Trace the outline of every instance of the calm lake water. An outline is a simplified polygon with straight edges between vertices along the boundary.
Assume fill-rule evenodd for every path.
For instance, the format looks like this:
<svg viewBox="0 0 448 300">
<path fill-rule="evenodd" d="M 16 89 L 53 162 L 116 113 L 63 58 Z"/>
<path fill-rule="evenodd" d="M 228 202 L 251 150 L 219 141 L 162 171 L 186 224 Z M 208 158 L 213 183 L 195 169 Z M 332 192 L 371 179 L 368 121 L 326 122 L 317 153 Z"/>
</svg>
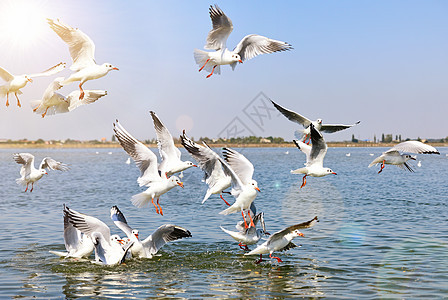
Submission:
<svg viewBox="0 0 448 300">
<path fill-rule="evenodd" d="M 267 230 L 272 233 L 289 225 L 306 221 L 317 215 L 321 221 L 313 228 L 303 230 L 305 237 L 294 240 L 302 247 L 278 254 L 284 263 L 272 259 L 255 266 L 256 257 L 244 256 L 234 240 L 220 230 L 219 225 L 233 230 L 241 214 L 223 216 L 218 214 L 226 205 L 216 196 L 212 196 L 204 205 L 200 204 L 206 189 L 200 169 L 191 169 L 184 172 L 185 189 L 175 188 L 160 198 L 165 216 L 156 215 L 153 207 L 138 209 L 131 204 L 129 197 L 144 190 L 136 182 L 139 172 L 133 163 L 125 164 L 127 156 L 121 148 L 111 149 L 0 149 L 0 227 L 2 231 L 0 238 L 0 298 L 63 298 L 74 299 L 82 297 L 121 298 L 269 298 L 303 297 L 356 298 L 448 298 L 448 187 L 448 148 L 440 148 L 441 155 L 417 155 L 423 166 L 410 173 L 388 164 L 382 174 L 377 174 L 379 167 L 367 168 L 374 157 L 369 154 L 380 155 L 384 148 L 329 148 L 324 164 L 339 174 L 322 178 L 308 178 L 306 186 L 300 190 L 301 176 L 289 174 L 289 170 L 301 167 L 306 157 L 295 148 L 240 149 L 254 163 L 255 177 L 262 191 L 255 200 L 258 211 L 264 211 Z M 111 205 L 118 205 L 131 225 L 145 237 L 163 223 L 172 223 L 189 229 L 194 237 L 166 244 L 154 259 L 133 259 L 120 266 L 99 266 L 86 261 L 63 260 L 51 254 L 47 250 L 64 250 L 62 206 L 65 202 L 72 209 L 98 217 L 111 227 L 113 233 L 122 234 L 110 219 L 109 212 Z M 32 193 L 23 193 L 24 188 L 15 183 L 20 167 L 12 159 L 13 152 L 33 152 L 38 164 L 46 155 L 69 164 L 72 169 L 67 173 L 52 171 L 39 182 Z"/>
</svg>

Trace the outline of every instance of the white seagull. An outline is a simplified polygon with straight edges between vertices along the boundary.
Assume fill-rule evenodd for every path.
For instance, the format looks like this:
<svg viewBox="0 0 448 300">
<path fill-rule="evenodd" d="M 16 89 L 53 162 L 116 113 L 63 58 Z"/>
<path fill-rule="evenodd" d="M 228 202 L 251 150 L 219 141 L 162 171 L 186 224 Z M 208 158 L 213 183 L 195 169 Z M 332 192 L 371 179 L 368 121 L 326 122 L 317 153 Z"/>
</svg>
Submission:
<svg viewBox="0 0 448 300">
<path fill-rule="evenodd" d="M 386 164 L 396 165 L 401 168 L 409 170 L 411 172 L 415 172 L 407 162 L 409 160 L 416 160 L 414 157 L 408 154 L 400 154 L 403 152 L 407 153 L 426 154 L 441 154 L 436 148 L 418 141 L 406 141 L 396 145 L 382 154 L 382 155 L 376 158 L 369 164 L 369 168 L 381 162 L 381 167 L 378 173 L 381 173 Z"/>
<path fill-rule="evenodd" d="M 80 81 L 79 87 L 80 91 L 79 100 L 83 99 L 84 93 L 82 86 L 86 81 L 100 78 L 108 74 L 109 71 L 114 70 L 118 70 L 118 68 L 108 63 L 104 63 L 100 65 L 97 64 L 94 57 L 95 49 L 95 45 L 89 37 L 79 29 L 72 28 L 71 26 L 64 24 L 59 20 L 46 19 L 48 22 L 51 28 L 68 46 L 73 63 L 70 69 L 75 72 L 67 79 L 62 82 L 62 86 L 76 81 Z"/>
<path fill-rule="evenodd" d="M 225 160 L 223 160 L 216 154 L 221 162 L 226 173 L 230 175 L 232 188 L 231 193 L 235 198 L 235 202 L 228 208 L 220 212 L 219 214 L 227 215 L 239 211 L 241 211 L 244 220 L 245 228 L 249 227 L 246 222 L 244 211 L 247 211 L 250 221 L 250 225 L 256 227 L 251 216 L 249 208 L 260 190 L 256 181 L 252 179 L 254 168 L 251 162 L 241 154 L 234 150 L 229 148 L 223 148 L 223 153 Z"/>
<path fill-rule="evenodd" d="M 239 222 L 236 227 L 239 231 L 231 231 L 224 228 L 220 226 L 223 231 L 228 234 L 234 239 L 239 242 L 238 246 L 242 249 L 247 251 L 251 250 L 246 245 L 252 245 L 257 243 L 261 238 L 264 234 L 268 234 L 265 229 L 264 214 L 265 213 L 261 212 L 255 215 L 253 219 L 254 226 L 250 226 L 247 228 L 241 227 Z M 259 220 L 263 228 L 257 230 L 256 226 Z"/>
<path fill-rule="evenodd" d="M 133 243 L 132 241 L 129 243 L 123 246 L 124 242 L 118 235 L 110 235 L 110 228 L 102 221 L 94 217 L 83 214 L 69 208 L 64 205 L 64 214 L 72 225 L 83 233 L 87 235 L 91 238 L 95 248 L 96 261 L 106 265 L 113 265 L 123 263 L 127 254 Z"/>
<path fill-rule="evenodd" d="M 82 233 L 69 222 L 68 216 L 64 212 L 64 240 L 66 252 L 54 251 L 49 251 L 49 252 L 58 256 L 67 258 L 71 257 L 76 258 L 88 257 L 94 250 L 94 245 L 91 238 L 87 235 Z M 64 205 L 64 211 L 65 209 L 65 203 Z"/>
<path fill-rule="evenodd" d="M 285 42 L 275 40 L 255 34 L 251 34 L 244 37 L 235 48 L 233 51 L 229 51 L 226 46 L 226 42 L 230 34 L 233 30 L 233 26 L 232 22 L 216 4 L 215 7 L 210 6 L 209 10 L 213 28 L 208 34 L 204 48 L 210 50 L 217 50 L 213 52 L 204 51 L 197 49 L 194 50 L 194 57 L 196 62 L 200 67 L 199 72 L 204 68 L 211 73 L 206 77 L 208 78 L 214 73 L 220 74 L 220 65 L 231 65 L 233 71 L 238 63 L 243 63 L 243 61 L 251 59 L 261 54 L 271 53 L 284 51 L 292 49 L 291 45 Z"/>
<path fill-rule="evenodd" d="M 9 106 L 9 94 L 13 92 L 17 100 L 17 105 L 21 108 L 21 104 L 18 95 L 23 93 L 19 90 L 24 87 L 25 87 L 28 82 L 33 82 L 32 77 L 49 76 L 55 74 L 61 71 L 65 68 L 65 63 L 62 62 L 40 73 L 27 75 L 29 74 L 26 74 L 14 76 L 6 70 L 0 66 L 0 76 L 6 83 L 0 87 L 0 98 L 7 96 L 6 106 Z"/>
<path fill-rule="evenodd" d="M 313 124 L 316 129 L 321 132 L 328 133 L 332 133 L 346 129 L 351 127 L 360 123 L 360 121 L 350 125 L 336 124 L 322 124 L 322 119 L 317 119 L 315 122 L 295 112 L 285 108 L 270 100 L 277 110 L 281 113 L 287 118 L 291 121 L 301 125 L 306 129 L 302 130 L 304 138 L 303 141 L 306 140 L 310 133 L 310 124 Z"/>
<path fill-rule="evenodd" d="M 174 241 L 182 238 L 191 237 L 191 234 L 188 230 L 178 226 L 169 224 L 165 224 L 161 226 L 144 240 L 140 242 L 139 235 L 139 231 L 130 227 L 127 222 L 123 214 L 116 205 L 111 208 L 111 218 L 117 227 L 121 229 L 127 236 L 130 241 L 133 242 L 133 246 L 129 249 L 133 257 L 148 258 L 152 258 L 159 250 L 162 247 L 168 242 Z"/>
<path fill-rule="evenodd" d="M 272 257 L 273 252 L 278 251 L 285 251 L 298 246 L 291 241 L 296 237 L 300 236 L 304 237 L 303 233 L 301 233 L 299 229 L 309 228 L 313 226 L 318 220 L 317 216 L 310 221 L 290 226 L 286 228 L 271 235 L 264 243 L 260 245 L 255 249 L 244 255 L 253 255 L 260 254 L 260 259 L 255 263 L 257 264 L 262 261 L 262 254 L 266 254 L 269 253 L 269 257 L 277 259 L 278 263 L 283 261 L 278 257 Z"/>
<path fill-rule="evenodd" d="M 43 119 L 47 114 L 51 115 L 59 113 L 65 113 L 73 110 L 80 106 L 93 103 L 103 96 L 107 95 L 107 92 L 102 90 L 86 90 L 84 98 L 81 100 L 79 99 L 80 93 L 79 91 L 73 91 L 66 97 L 61 94 L 55 92 L 58 90 L 63 87 L 62 86 L 63 77 L 58 77 L 48 86 L 43 95 L 41 100 L 35 100 L 30 103 L 34 113 L 41 114 Z"/>
<path fill-rule="evenodd" d="M 302 184 L 300 188 L 303 188 L 306 184 L 306 176 L 318 177 L 322 177 L 331 174 L 338 175 L 329 168 L 323 168 L 323 161 L 327 151 L 327 145 L 322 135 L 319 131 L 315 129 L 314 125 L 311 122 L 310 127 L 310 131 L 312 146 L 310 146 L 300 141 L 294 140 L 293 141 L 296 145 L 306 156 L 306 160 L 305 167 L 301 168 L 291 171 L 292 174 L 305 174 L 302 180 Z"/>
<path fill-rule="evenodd" d="M 25 193 L 28 189 L 28 186 L 31 182 L 32 186 L 29 192 L 33 192 L 34 184 L 35 183 L 43 177 L 41 176 L 48 174 L 45 169 L 64 171 L 66 171 L 70 168 L 65 164 L 57 161 L 49 157 L 45 157 L 40 164 L 39 169 L 34 168 L 34 156 L 29 153 L 16 153 L 13 157 L 17 163 L 22 165 L 20 172 L 21 178 L 16 179 L 16 184 L 26 185 Z"/>
<path fill-rule="evenodd" d="M 190 161 L 181 161 L 181 153 L 179 149 L 175 146 L 174 141 L 172 136 L 166 127 L 157 116 L 154 111 L 150 111 L 151 116 L 153 120 L 154 126 L 156 133 L 159 152 L 162 160 L 158 168 L 160 172 L 165 172 L 167 177 L 176 173 L 181 172 L 191 167 L 198 167 Z"/>
<path fill-rule="evenodd" d="M 221 161 L 216 157 L 218 156 L 206 143 L 202 146 L 189 139 L 184 130 L 183 135 L 180 136 L 182 144 L 185 148 L 193 157 L 197 162 L 198 166 L 203 170 L 205 174 L 204 179 L 209 187 L 202 201 L 202 205 L 212 194 L 219 194 L 222 200 L 229 206 L 231 205 L 222 197 L 222 193 L 231 186 L 231 176 L 224 172 Z"/>
<path fill-rule="evenodd" d="M 174 176 L 168 177 L 162 172 L 163 176 L 159 174 L 156 155 L 147 147 L 142 143 L 136 139 L 124 129 L 118 121 L 117 119 L 114 125 L 114 129 L 115 135 L 123 148 L 134 161 L 141 172 L 141 174 L 137 181 L 142 186 L 146 186 L 150 187 L 146 191 L 133 196 L 131 200 L 134 205 L 140 208 L 143 207 L 151 201 L 155 208 L 157 213 L 163 216 L 163 212 L 159 202 L 159 197 L 173 188 L 178 185 L 183 188 L 183 184 L 178 177 Z M 157 200 L 157 207 L 154 201 L 155 197 Z"/>
</svg>

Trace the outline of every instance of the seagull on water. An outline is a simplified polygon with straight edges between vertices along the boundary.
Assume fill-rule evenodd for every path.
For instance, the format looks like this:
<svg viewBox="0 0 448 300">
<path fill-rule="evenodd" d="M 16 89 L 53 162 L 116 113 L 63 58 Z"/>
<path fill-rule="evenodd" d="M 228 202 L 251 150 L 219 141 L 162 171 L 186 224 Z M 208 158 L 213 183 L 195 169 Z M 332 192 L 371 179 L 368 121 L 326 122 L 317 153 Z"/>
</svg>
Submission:
<svg viewBox="0 0 448 300">
<path fill-rule="evenodd" d="M 28 82 L 33 82 L 32 78 L 34 77 L 49 76 L 57 73 L 63 70 L 66 64 L 62 62 L 40 73 L 27 75 L 29 74 L 17 75 L 15 76 L 0 66 L 0 76 L 6 83 L 0 87 L 0 98 L 6 96 L 7 100 L 6 101 L 6 106 L 9 106 L 9 94 L 13 92 L 17 100 L 17 105 L 21 108 L 21 104 L 18 95 L 23 93 L 19 90 L 25 87 Z"/>
<path fill-rule="evenodd" d="M 218 154 L 215 152 L 204 142 L 204 146 L 199 145 L 190 139 L 186 134 L 184 129 L 182 137 L 180 136 L 182 144 L 185 148 L 193 157 L 197 162 L 198 166 L 204 171 L 205 175 L 204 179 L 209 187 L 202 201 L 202 205 L 212 194 L 219 194 L 222 200 L 229 206 L 231 205 L 223 198 L 222 193 L 231 186 L 231 176 L 227 174 L 224 170 Z"/>
<path fill-rule="evenodd" d="M 253 255 L 260 254 L 260 259 L 255 263 L 257 264 L 262 261 L 262 254 L 266 254 L 269 253 L 269 257 L 277 259 L 278 263 L 283 261 L 278 257 L 272 257 L 273 252 L 278 251 L 285 251 L 298 246 L 291 241 L 295 238 L 299 236 L 304 237 L 303 233 L 299 229 L 309 228 L 315 225 L 318 220 L 317 216 L 310 221 L 290 226 L 286 228 L 271 235 L 264 243 L 260 245 L 255 249 L 244 255 Z"/>
<path fill-rule="evenodd" d="M 159 250 L 162 247 L 168 242 L 174 241 L 183 238 L 192 237 L 191 233 L 188 230 L 178 226 L 170 224 L 165 224 L 161 226 L 149 236 L 142 241 L 139 238 L 139 231 L 130 227 L 127 222 L 123 214 L 116 205 L 111 208 L 111 218 L 114 222 L 116 226 L 122 230 L 133 244 L 130 250 L 133 257 L 148 258 L 152 258 Z"/>
<path fill-rule="evenodd" d="M 263 235 L 268 234 L 266 231 L 264 219 L 264 213 L 262 212 L 256 214 L 252 211 L 254 214 L 253 222 L 255 226 L 249 226 L 247 229 L 241 226 L 240 222 L 235 226 L 239 231 L 231 231 L 224 228 L 220 226 L 223 231 L 228 234 L 234 239 L 239 242 L 238 246 L 242 249 L 246 251 L 250 251 L 250 249 L 246 246 L 256 244 L 260 240 Z M 257 230 L 256 226 L 259 220 L 260 221 L 262 228 Z"/>
<path fill-rule="evenodd" d="M 316 129 L 312 123 L 310 125 L 310 131 L 312 146 L 310 146 L 300 141 L 294 140 L 293 141 L 296 145 L 306 156 L 306 160 L 305 167 L 301 168 L 291 171 L 292 174 L 305 174 L 302 180 L 302 184 L 300 188 L 303 188 L 306 184 L 306 176 L 318 177 L 322 177 L 331 174 L 338 175 L 329 168 L 323 168 L 323 161 L 327 151 L 327 145 L 321 133 Z"/>
<path fill-rule="evenodd" d="M 223 148 L 223 155 L 225 160 L 221 159 L 216 153 L 216 155 L 221 162 L 224 169 L 225 173 L 230 175 L 232 188 L 231 193 L 235 198 L 235 202 L 228 208 L 220 212 L 219 214 L 227 215 L 236 212 L 241 211 L 243 217 L 245 228 L 249 227 L 246 222 L 246 219 L 244 214 L 245 210 L 249 216 L 251 226 L 255 227 L 249 209 L 252 203 L 255 199 L 257 195 L 257 191 L 261 192 L 256 181 L 252 179 L 254 168 L 252 164 L 248 159 L 238 152 L 229 148 Z"/>
<path fill-rule="evenodd" d="M 140 169 L 141 173 L 140 177 L 137 180 L 140 186 L 148 186 L 148 190 L 133 196 L 131 200 L 134 205 L 140 208 L 143 207 L 151 201 L 155 208 L 157 213 L 163 216 L 163 212 L 159 202 L 159 197 L 173 188 L 179 185 L 183 188 L 183 184 L 178 177 L 175 176 L 167 177 L 163 169 L 161 174 L 158 170 L 157 157 L 151 150 L 142 143 L 136 139 L 124 129 L 118 121 L 117 119 L 114 125 L 114 129 L 115 135 L 123 148 L 135 162 L 136 166 Z M 157 206 L 154 202 L 155 197 L 157 200 Z"/>
<path fill-rule="evenodd" d="M 165 172 L 167 177 L 176 173 L 181 172 L 191 167 L 198 167 L 190 161 L 181 161 L 181 153 L 179 149 L 175 146 L 174 141 L 172 136 L 166 127 L 157 116 L 154 111 L 150 111 L 151 116 L 153 120 L 154 126 L 156 133 L 159 152 L 162 160 L 158 168 L 160 172 Z"/>
<path fill-rule="evenodd" d="M 66 171 L 70 168 L 65 164 L 57 161 L 49 157 L 46 157 L 42 160 L 38 170 L 34 166 L 34 161 L 35 157 L 29 153 L 17 153 L 12 157 L 17 163 L 22 165 L 20 172 L 21 178 L 16 179 L 16 183 L 22 185 L 26 185 L 25 193 L 28 189 L 28 185 L 31 183 L 32 186 L 29 192 L 33 192 L 34 184 L 43 177 L 43 175 L 48 174 L 46 169 L 64 171 Z"/>
<path fill-rule="evenodd" d="M 48 251 L 51 253 L 61 257 L 70 258 L 68 257 L 78 258 L 87 257 L 91 255 L 95 248 L 92 239 L 88 235 L 84 234 L 70 223 L 68 216 L 64 213 L 64 241 L 66 252 L 56 251 Z M 64 206 L 64 210 L 65 212 L 65 204 Z"/>
<path fill-rule="evenodd" d="M 206 76 L 208 78 L 215 73 L 220 74 L 220 65 L 231 65 L 233 71 L 238 63 L 243 63 L 243 61 L 251 59 L 259 55 L 264 54 L 284 51 L 292 49 L 291 45 L 285 42 L 275 40 L 256 34 L 251 34 L 244 37 L 235 48 L 232 52 L 226 48 L 226 42 L 230 34 L 233 30 L 233 26 L 232 22 L 217 5 L 209 7 L 210 17 L 212 21 L 213 28 L 208 34 L 204 48 L 208 50 L 216 50 L 212 52 L 203 51 L 198 49 L 194 49 L 194 57 L 196 62 L 200 67 L 199 71 L 206 70 L 212 73 Z"/>
<path fill-rule="evenodd" d="M 411 172 L 415 172 L 407 161 L 410 160 L 416 160 L 416 158 L 410 155 L 404 153 L 428 154 L 441 154 L 436 148 L 418 141 L 406 141 L 396 145 L 387 151 L 382 153 L 382 155 L 376 158 L 369 164 L 369 168 L 381 162 L 381 167 L 377 174 L 381 173 L 385 166 L 385 164 L 396 165 L 402 169 L 406 169 Z"/>
<path fill-rule="evenodd" d="M 93 103 L 103 96 L 107 95 L 107 92 L 102 90 L 86 90 L 84 98 L 81 100 L 79 99 L 80 93 L 79 91 L 74 91 L 70 93 L 67 97 L 55 92 L 63 87 L 61 83 L 64 79 L 63 77 L 58 77 L 48 86 L 43 95 L 41 100 L 35 100 L 30 103 L 34 113 L 41 114 L 43 119 L 47 114 L 51 115 L 59 113 L 65 113 L 73 110 L 80 106 Z"/>
<path fill-rule="evenodd" d="M 64 205 L 64 214 L 72 225 L 83 233 L 87 235 L 91 238 L 95 248 L 95 253 L 96 261 L 106 265 L 113 265 L 123 263 L 129 250 L 134 245 L 132 241 L 125 245 L 123 240 L 117 235 L 111 235 L 109 227 L 103 222 L 95 217 L 83 214 L 69 208 Z"/>
<path fill-rule="evenodd" d="M 350 125 L 336 124 L 322 124 L 322 119 L 317 119 L 316 121 L 312 121 L 309 119 L 295 112 L 290 110 L 283 107 L 271 100 L 270 100 L 277 110 L 281 113 L 287 118 L 291 121 L 297 123 L 301 125 L 306 129 L 302 130 L 304 138 L 303 141 L 307 139 L 310 134 L 310 124 L 313 124 L 316 129 L 321 132 L 327 133 L 331 133 L 343 130 L 351 127 L 360 123 L 360 121 Z"/>
<path fill-rule="evenodd" d="M 79 87 L 80 91 L 79 97 L 80 101 L 85 95 L 82 85 L 88 80 L 97 79 L 107 75 L 109 71 L 119 69 L 109 63 L 104 63 L 100 65 L 97 64 L 94 57 L 95 49 L 95 45 L 91 39 L 84 33 L 80 29 L 76 29 L 57 20 L 47 19 L 48 23 L 53 31 L 68 45 L 70 53 L 73 63 L 70 69 L 75 72 L 67 79 L 62 82 L 62 86 L 76 81 L 80 81 Z"/>
</svg>

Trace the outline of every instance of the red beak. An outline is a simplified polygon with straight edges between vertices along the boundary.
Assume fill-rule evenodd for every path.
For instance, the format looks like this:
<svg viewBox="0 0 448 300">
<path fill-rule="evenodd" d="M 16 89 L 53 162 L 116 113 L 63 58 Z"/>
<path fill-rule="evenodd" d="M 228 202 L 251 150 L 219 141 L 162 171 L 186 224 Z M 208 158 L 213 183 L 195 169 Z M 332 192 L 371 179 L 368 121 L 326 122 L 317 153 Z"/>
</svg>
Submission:
<svg viewBox="0 0 448 300">
<path fill-rule="evenodd" d="M 332 174 L 336 175 L 338 174 L 334 172 Z"/>
<path fill-rule="evenodd" d="M 244 62 L 240 59 L 239 62 L 242 63 Z"/>
<path fill-rule="evenodd" d="M 114 70 L 120 70 L 118 68 L 114 67 L 115 68 L 111 68 Z"/>
<path fill-rule="evenodd" d="M 257 187 L 254 188 L 259 192 L 261 192 L 261 190 Z"/>
<path fill-rule="evenodd" d="M 34 81 L 30 78 L 27 78 L 28 81 L 32 83 Z"/>
<path fill-rule="evenodd" d="M 184 187 L 184 186 L 182 182 L 179 182 L 178 185 L 182 187 L 183 189 Z"/>
<path fill-rule="evenodd" d="M 302 233 L 300 233 L 299 236 L 304 237 L 304 234 Z"/>
</svg>

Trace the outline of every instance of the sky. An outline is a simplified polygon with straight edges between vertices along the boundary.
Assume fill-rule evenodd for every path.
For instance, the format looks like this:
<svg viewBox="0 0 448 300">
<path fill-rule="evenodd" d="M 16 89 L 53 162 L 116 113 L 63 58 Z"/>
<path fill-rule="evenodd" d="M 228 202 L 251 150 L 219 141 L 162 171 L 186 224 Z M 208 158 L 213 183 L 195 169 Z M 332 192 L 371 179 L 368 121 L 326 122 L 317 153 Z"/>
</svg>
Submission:
<svg viewBox="0 0 448 300">
<path fill-rule="evenodd" d="M 313 120 L 320 118 L 326 123 L 352 124 L 360 119 L 361 124 L 342 132 L 324 135 L 327 141 L 349 140 L 352 136 L 364 140 L 390 133 L 405 138 L 443 138 L 448 136 L 448 1 L 350 1 L 256 1 L 227 1 L 216 2 L 232 21 L 235 27 L 226 44 L 232 50 L 245 35 L 254 33 L 290 43 L 294 49 L 287 52 L 262 55 L 238 65 L 234 71 L 228 66 L 221 66 L 221 74 L 206 78 L 206 71 L 199 72 L 193 57 L 194 48 L 202 49 L 211 26 L 208 9 L 215 2 L 199 1 L 117 1 L 1 0 L 0 5 L 0 66 L 14 74 L 38 73 L 62 61 L 67 63 L 67 69 L 52 77 L 39 77 L 22 89 L 22 108 L 17 107 L 13 97 L 8 109 L 5 105 L 6 99 L 0 99 L 0 139 L 74 139 L 87 140 L 113 137 L 112 124 L 116 119 L 137 138 L 142 140 L 156 138 L 149 112 L 154 110 L 175 137 L 185 128 L 191 137 L 279 136 L 291 141 L 300 126 L 279 115 L 269 103 L 270 99 Z M 42 117 L 32 112 L 29 102 L 41 98 L 45 89 L 56 76 L 70 76 L 71 60 L 67 46 L 45 23 L 47 17 L 60 19 L 71 26 L 80 29 L 94 41 L 96 46 L 95 58 L 98 64 L 108 62 L 119 68 L 101 79 L 85 82 L 84 89 L 103 89 L 109 93 L 92 105 L 83 106 L 69 113 Z M 65 95 L 78 88 L 78 82 L 62 87 L 59 92 Z"/>
</svg>

